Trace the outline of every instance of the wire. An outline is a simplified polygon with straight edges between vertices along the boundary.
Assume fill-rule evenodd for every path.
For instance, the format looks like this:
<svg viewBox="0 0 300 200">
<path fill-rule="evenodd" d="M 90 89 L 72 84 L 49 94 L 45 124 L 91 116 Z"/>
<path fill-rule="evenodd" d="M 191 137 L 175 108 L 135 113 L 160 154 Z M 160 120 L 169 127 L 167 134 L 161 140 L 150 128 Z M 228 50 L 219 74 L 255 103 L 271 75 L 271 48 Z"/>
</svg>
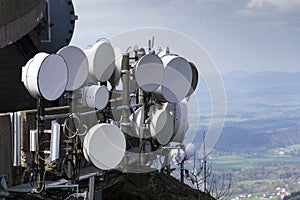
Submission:
<svg viewBox="0 0 300 200">
<path fill-rule="evenodd" d="M 74 180 L 78 177 L 79 173 L 79 162 L 78 157 L 76 153 L 70 153 L 66 155 L 66 156 L 63 160 L 61 169 L 62 173 L 62 177 L 67 180 Z M 68 167 L 68 164 L 71 164 L 72 172 L 71 176 L 70 177 L 66 171 L 66 167 Z M 72 159 L 73 158 L 68 158 L 71 156 L 75 156 L 75 164 Z"/>
<path fill-rule="evenodd" d="M 88 128 L 85 124 L 81 124 L 81 122 L 77 114 L 73 113 L 72 112 L 65 120 L 63 126 L 63 132 L 66 138 L 67 137 L 68 139 L 72 139 L 76 137 L 77 136 L 83 136 L 87 133 L 88 129 Z M 79 124 L 78 128 L 75 127 L 75 128 L 76 130 L 74 131 L 69 128 L 68 123 L 72 118 L 74 125 L 75 126 L 76 126 L 76 121 L 78 125 Z M 79 133 L 79 129 L 80 131 L 83 127 L 83 132 L 81 133 Z M 67 133 L 67 132 L 72 134 L 70 137 Z"/>
<path fill-rule="evenodd" d="M 46 161 L 46 158 L 44 158 L 40 156 L 40 152 L 38 150 L 37 154 L 38 158 L 44 161 Z M 52 142 L 50 141 L 44 141 L 40 144 L 38 149 L 40 149 L 40 148 L 43 144 L 50 143 Z"/>
<path fill-rule="evenodd" d="M 88 130 L 88 129 L 87 125 L 83 124 L 84 125 L 80 125 L 78 129 L 77 136 L 82 136 L 86 135 L 86 134 Z M 79 133 L 79 131 L 82 126 L 84 129 L 83 133 Z"/>
<path fill-rule="evenodd" d="M 73 113 L 69 115 L 65 120 L 63 126 L 63 132 L 65 136 L 69 139 L 71 139 L 75 137 L 76 137 L 78 131 L 78 127 L 75 132 L 69 128 L 69 126 L 67 125 L 71 118 L 72 120 L 76 119 L 78 123 L 79 124 L 80 124 L 80 120 L 76 114 Z M 67 135 L 67 131 L 72 134 L 71 136 Z M 73 122 L 75 126 L 75 122 L 73 120 Z"/>
<path fill-rule="evenodd" d="M 39 191 L 38 188 L 34 188 L 33 191 L 33 192 L 38 194 L 42 192 L 45 188 L 45 176 L 47 171 L 45 169 L 42 179 L 43 180 L 39 182 L 38 180 L 38 183 L 42 183 L 42 186 Z"/>
</svg>

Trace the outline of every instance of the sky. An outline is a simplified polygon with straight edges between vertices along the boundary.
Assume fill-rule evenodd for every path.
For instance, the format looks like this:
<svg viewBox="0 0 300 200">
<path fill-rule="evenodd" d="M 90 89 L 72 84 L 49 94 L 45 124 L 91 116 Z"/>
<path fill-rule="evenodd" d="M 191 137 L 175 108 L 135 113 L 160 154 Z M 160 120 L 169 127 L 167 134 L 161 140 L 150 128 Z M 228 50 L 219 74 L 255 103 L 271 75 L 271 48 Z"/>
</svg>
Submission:
<svg viewBox="0 0 300 200">
<path fill-rule="evenodd" d="M 290 71 L 288 72 L 300 71 L 300 36 L 300 0 L 163 0 L 147 0 L 73 0 L 76 13 L 79 18 L 76 24 L 75 30 L 71 44 L 84 48 L 94 43 L 99 38 L 109 38 L 124 32 L 139 28 L 150 27 L 155 27 L 171 29 L 184 34 L 190 37 L 200 44 L 208 53 L 218 68 L 221 72 L 242 71 L 252 72 L 263 71 Z"/>
</svg>

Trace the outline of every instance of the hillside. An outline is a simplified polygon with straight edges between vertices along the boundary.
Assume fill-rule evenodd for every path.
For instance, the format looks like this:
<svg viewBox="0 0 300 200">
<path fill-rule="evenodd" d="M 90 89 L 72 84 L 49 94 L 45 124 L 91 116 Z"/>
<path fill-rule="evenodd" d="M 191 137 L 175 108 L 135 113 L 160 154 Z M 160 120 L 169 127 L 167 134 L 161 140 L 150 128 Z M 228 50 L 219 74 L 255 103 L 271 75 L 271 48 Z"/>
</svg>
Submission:
<svg viewBox="0 0 300 200">
<path fill-rule="evenodd" d="M 298 135 L 300 131 L 300 72 L 291 73 L 287 72 L 264 72 L 250 73 L 239 71 L 223 75 L 224 84 L 227 100 L 226 108 L 227 112 L 224 128 L 217 144 L 216 149 L 220 151 L 235 151 L 239 152 L 253 150 L 263 150 L 268 148 L 283 147 L 296 144 L 300 144 L 300 139 Z M 201 144 L 202 138 L 202 133 L 207 127 L 210 118 L 209 113 L 211 110 L 211 106 L 207 97 L 209 95 L 203 83 L 199 89 L 198 94 L 200 101 L 201 112 L 200 129 L 194 141 Z"/>
<path fill-rule="evenodd" d="M 240 71 L 222 75 L 226 95 L 226 115 L 224 127 L 215 147 L 213 152 L 209 156 L 214 168 L 214 173 L 219 174 L 229 173 L 233 174 L 235 187 L 232 197 L 240 198 L 240 196 L 245 197 L 250 200 L 262 199 L 266 197 L 274 197 L 271 199 L 279 199 L 277 188 L 279 188 L 286 191 L 279 194 L 286 196 L 293 192 L 298 191 L 300 181 L 299 177 L 300 139 L 300 72 L 291 73 L 285 72 L 264 72 L 250 73 Z M 209 93 L 203 82 L 197 93 L 199 99 L 200 115 L 195 113 L 189 119 L 191 132 L 193 131 L 198 132 L 193 139 L 199 148 L 202 143 L 203 137 L 203 132 L 207 130 L 210 119 L 211 106 Z M 296 193 L 284 199 L 299 199 L 299 193 Z M 196 127 L 196 116 L 200 120 Z M 188 137 L 194 137 L 191 133 Z"/>
</svg>

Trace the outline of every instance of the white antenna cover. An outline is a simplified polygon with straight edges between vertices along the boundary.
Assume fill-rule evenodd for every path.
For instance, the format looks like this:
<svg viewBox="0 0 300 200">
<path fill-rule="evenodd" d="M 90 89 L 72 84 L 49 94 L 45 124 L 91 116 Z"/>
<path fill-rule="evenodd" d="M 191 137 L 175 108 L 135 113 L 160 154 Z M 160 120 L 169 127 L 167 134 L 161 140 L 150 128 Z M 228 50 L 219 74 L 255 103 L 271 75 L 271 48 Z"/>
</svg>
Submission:
<svg viewBox="0 0 300 200">
<path fill-rule="evenodd" d="M 38 53 L 23 67 L 22 72 L 22 80 L 25 86 L 33 98 L 44 98 L 47 100 L 52 101 L 58 99 L 63 93 L 66 87 L 68 79 L 68 71 L 67 66 L 64 60 L 60 55 L 52 54 L 50 55 L 46 53 Z"/>
<path fill-rule="evenodd" d="M 113 74 L 109 80 L 112 85 L 116 85 L 115 86 L 119 84 L 119 82 L 121 75 L 122 63 L 123 55 L 121 49 L 119 48 L 114 47 L 113 50 L 114 48 L 115 60 L 115 64 L 116 66 L 114 70 Z"/>
<path fill-rule="evenodd" d="M 107 105 L 109 101 L 109 92 L 106 86 L 91 85 L 93 86 L 84 87 L 85 91 L 85 97 L 86 103 L 89 107 L 99 109 L 97 110 L 101 110 L 104 109 Z"/>
<path fill-rule="evenodd" d="M 29 59 L 31 60 L 28 60 L 26 64 L 24 64 L 26 65 L 22 67 L 22 71 L 21 80 L 26 88 L 31 95 L 31 92 L 29 90 L 29 85 L 27 83 L 27 72 L 30 65 L 33 60 L 33 58 Z"/>
<path fill-rule="evenodd" d="M 169 154 L 171 162 L 174 164 L 179 164 L 183 162 L 185 158 L 185 152 L 184 150 L 180 148 L 181 149 L 171 149 Z"/>
<path fill-rule="evenodd" d="M 92 134 L 88 134 L 92 131 L 95 131 L 92 129 L 96 129 L 96 128 L 94 125 L 87 133 L 84 137 L 83 144 L 83 151 L 84 157 L 87 161 L 91 163 L 88 153 L 88 146 L 89 136 Z"/>
<path fill-rule="evenodd" d="M 120 129 L 116 126 L 111 124 L 101 123 L 103 124 L 98 124 L 92 127 L 88 132 L 85 138 L 84 143 L 84 153 L 88 160 L 98 168 L 103 170 L 107 170 L 115 168 L 119 164 L 123 158 L 125 153 L 126 147 L 126 143 L 125 138 L 123 134 Z"/>
<path fill-rule="evenodd" d="M 189 143 L 185 146 L 185 150 L 187 159 L 188 159 L 194 156 L 195 154 L 195 145 L 193 143 Z"/>
<path fill-rule="evenodd" d="M 132 134 L 132 136 L 139 137 L 141 134 L 142 136 L 143 130 L 144 117 L 145 111 L 143 106 L 139 108 L 132 114 L 131 113 L 130 119 L 133 125 L 134 134 Z"/>
<path fill-rule="evenodd" d="M 195 64 L 191 62 L 189 62 L 192 70 L 192 81 L 190 89 L 187 95 L 187 97 L 191 96 L 195 91 L 197 87 L 199 79 L 199 74 L 197 68 Z"/>
<path fill-rule="evenodd" d="M 96 81 L 104 82 L 108 80 L 112 75 L 116 66 L 115 65 L 115 57 L 114 50 L 112 46 L 108 41 L 105 40 L 101 40 L 94 44 L 90 50 L 84 51 L 87 55 L 89 64 L 89 72 L 93 79 Z"/>
<path fill-rule="evenodd" d="M 174 124 L 173 122 L 173 118 L 170 114 L 170 113 L 165 110 L 157 110 L 154 115 L 151 121 L 150 126 L 150 130 L 151 136 L 157 140 L 161 145 L 165 145 L 171 140 L 173 133 L 173 128 Z"/>
<path fill-rule="evenodd" d="M 184 98 L 181 102 L 175 105 L 175 115 L 174 132 L 175 136 L 174 137 L 172 140 L 174 142 L 182 143 L 185 138 L 185 136 L 188 126 L 188 109 L 187 100 L 185 99 Z"/>
<path fill-rule="evenodd" d="M 61 55 L 64 59 L 67 64 L 68 70 L 68 74 L 69 76 L 67 85 L 65 90 L 68 91 L 72 91 L 77 89 L 81 87 L 84 83 L 87 78 L 88 74 L 88 62 L 87 58 L 85 54 L 80 48 L 73 46 L 65 46 L 57 52 L 57 54 Z"/>
<path fill-rule="evenodd" d="M 164 72 L 164 67 L 162 61 L 157 55 L 153 54 L 149 54 L 142 57 L 137 64 L 135 74 L 138 86 L 143 90 L 147 92 L 152 92 L 156 90 L 161 84 L 163 78 Z"/>
<path fill-rule="evenodd" d="M 166 55 L 161 58 L 165 68 L 164 70 L 164 74 L 163 79 L 161 85 L 160 92 L 163 96 L 166 101 L 173 103 L 177 103 L 187 96 L 190 90 L 192 83 L 192 70 L 191 66 L 187 60 L 182 57 L 174 55 Z"/>
</svg>

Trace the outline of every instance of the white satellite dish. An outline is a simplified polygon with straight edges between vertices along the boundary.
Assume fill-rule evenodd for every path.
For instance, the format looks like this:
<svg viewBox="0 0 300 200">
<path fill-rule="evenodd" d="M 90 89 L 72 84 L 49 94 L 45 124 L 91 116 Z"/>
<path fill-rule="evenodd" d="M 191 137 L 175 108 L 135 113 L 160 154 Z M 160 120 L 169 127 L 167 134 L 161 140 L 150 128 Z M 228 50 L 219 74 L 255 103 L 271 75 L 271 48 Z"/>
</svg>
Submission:
<svg viewBox="0 0 300 200">
<path fill-rule="evenodd" d="M 179 164 L 183 162 L 185 158 L 186 155 L 184 150 L 182 149 L 171 149 L 169 153 L 170 159 L 170 161 L 174 164 Z"/>
<path fill-rule="evenodd" d="M 86 158 L 99 169 L 106 170 L 113 169 L 120 163 L 124 156 L 126 148 L 126 143 L 124 135 L 118 127 L 114 125 L 110 124 L 102 123 L 103 124 L 98 124 L 92 127 L 88 132 L 85 138 L 84 143 L 84 153 Z"/>
<path fill-rule="evenodd" d="M 63 93 L 66 87 L 68 79 L 68 72 L 67 65 L 65 61 L 61 56 L 56 54 L 38 53 L 23 67 L 22 72 L 22 80 L 25 86 L 33 98 L 44 98 L 47 100 L 52 101 L 58 99 Z"/>
<path fill-rule="evenodd" d="M 188 61 L 184 58 L 176 55 L 166 55 L 161 58 L 165 68 L 164 69 L 164 74 L 160 90 L 157 92 L 161 93 L 165 100 L 172 103 L 177 103 L 187 96 L 190 90 L 192 83 L 192 78 L 193 78 L 192 74 L 192 70 L 191 66 Z"/>
<path fill-rule="evenodd" d="M 191 158 L 191 157 L 195 156 L 195 145 L 193 143 L 189 143 L 185 146 L 185 150 L 187 159 Z"/>
<path fill-rule="evenodd" d="M 65 46 L 56 53 L 60 55 L 64 58 L 64 59 L 67 64 L 68 70 L 68 82 L 65 90 L 68 91 L 72 91 L 77 89 L 81 87 L 84 83 L 87 78 L 88 74 L 88 62 L 87 58 L 85 54 L 80 48 L 73 46 Z"/>
<path fill-rule="evenodd" d="M 137 64 L 135 74 L 138 86 L 143 90 L 147 92 L 152 92 L 156 90 L 161 84 L 163 78 L 164 72 L 164 67 L 162 61 L 157 55 L 153 54 L 149 54 L 142 57 Z"/>
<path fill-rule="evenodd" d="M 89 133 L 88 131 L 84 138 L 83 143 L 83 150 L 84 158 L 89 162 L 91 162 L 89 156 L 88 157 L 88 152 L 87 148 L 89 139 L 88 139 L 90 134 Z M 93 131 L 92 129 L 94 128 L 95 129 L 93 126 L 89 131 Z"/>
<path fill-rule="evenodd" d="M 91 85 L 93 86 L 88 86 L 84 88 L 85 97 L 86 103 L 89 107 L 99 109 L 97 110 L 101 110 L 104 109 L 107 105 L 109 101 L 109 92 L 106 86 Z"/>
<path fill-rule="evenodd" d="M 173 128 L 174 124 L 173 122 L 173 118 L 171 114 L 165 110 L 157 110 L 154 115 L 151 121 L 150 126 L 150 130 L 151 136 L 157 140 L 161 145 L 166 145 L 171 139 L 173 135 Z"/>
<path fill-rule="evenodd" d="M 196 89 L 198 84 L 199 76 L 197 68 L 195 64 L 191 62 L 189 62 L 192 70 L 192 81 L 190 89 L 187 95 L 187 97 L 191 96 L 194 92 Z"/>
<path fill-rule="evenodd" d="M 89 72 L 92 77 L 95 81 L 104 82 L 108 80 L 112 75 L 115 69 L 115 55 L 114 50 L 112 46 L 108 41 L 104 40 L 101 40 L 94 44 L 91 49 L 84 51 L 87 55 L 89 64 Z"/>
<path fill-rule="evenodd" d="M 174 132 L 175 136 L 174 137 L 172 140 L 173 142 L 177 142 L 182 143 L 185 137 L 186 132 L 188 127 L 188 109 L 187 100 L 185 99 L 184 98 L 181 102 L 176 104 L 175 107 L 175 115 Z"/>
<path fill-rule="evenodd" d="M 143 106 L 139 108 L 132 114 L 131 115 L 129 119 L 131 120 L 133 127 L 133 132 L 132 136 L 139 137 L 141 134 L 142 136 L 143 131 L 143 127 L 145 111 L 144 107 Z"/>
<path fill-rule="evenodd" d="M 109 80 L 109 81 L 112 85 L 116 85 L 115 86 L 119 84 L 119 82 L 121 75 L 122 63 L 123 55 L 121 49 L 119 48 L 114 47 L 113 50 L 114 48 L 115 60 L 115 64 L 116 66 L 114 70 L 113 74 Z"/>
</svg>

